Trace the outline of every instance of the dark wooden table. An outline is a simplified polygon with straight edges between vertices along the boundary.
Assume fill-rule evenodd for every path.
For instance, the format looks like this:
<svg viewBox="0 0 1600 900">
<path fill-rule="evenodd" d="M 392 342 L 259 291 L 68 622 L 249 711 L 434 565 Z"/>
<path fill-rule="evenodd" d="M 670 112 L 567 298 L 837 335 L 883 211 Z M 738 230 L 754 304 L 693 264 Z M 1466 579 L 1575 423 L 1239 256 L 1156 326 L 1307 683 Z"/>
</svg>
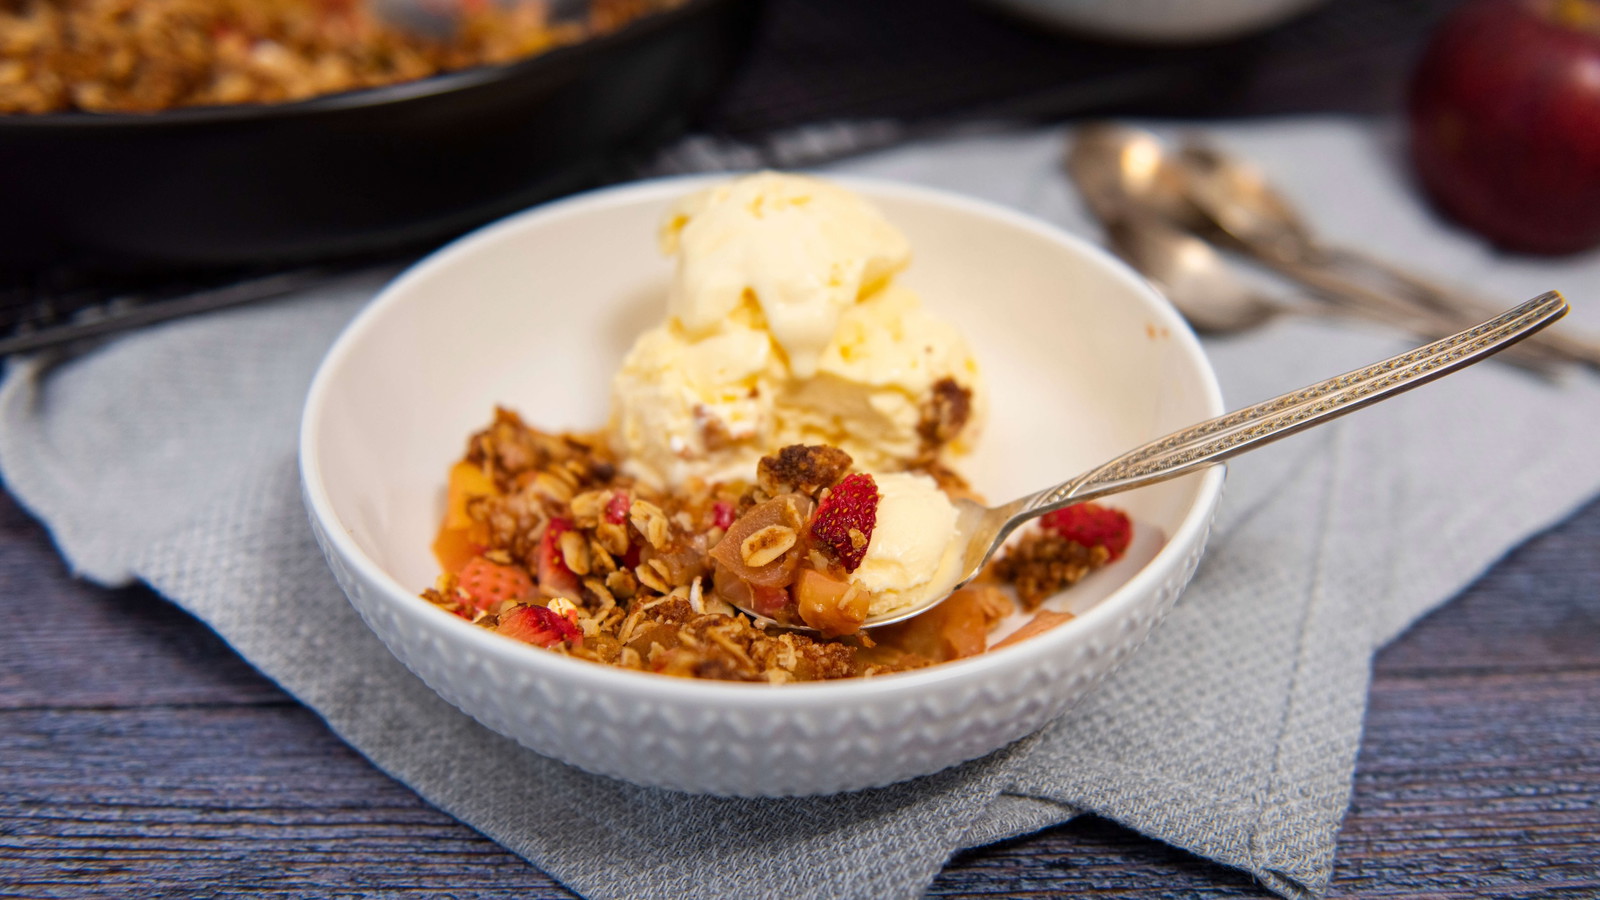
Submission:
<svg viewBox="0 0 1600 900">
<path fill-rule="evenodd" d="M 70 578 L 44 531 L 5 495 L 0 495 L 0 876 L 2 897 L 411 896 L 466 898 L 572 896 L 546 875 L 420 800 L 331 735 L 316 717 L 254 671 L 207 628 L 146 589 L 104 590 Z M 1568 521 L 1518 550 L 1462 595 L 1420 623 L 1378 656 L 1352 806 L 1340 835 L 1333 896 L 1600 898 L 1600 501 Z M 1104 820 L 1086 819 L 955 857 L 931 886 L 933 896 L 974 897 L 1085 895 L 1150 898 L 1271 896 L 1247 876 L 1162 845 Z"/>
</svg>

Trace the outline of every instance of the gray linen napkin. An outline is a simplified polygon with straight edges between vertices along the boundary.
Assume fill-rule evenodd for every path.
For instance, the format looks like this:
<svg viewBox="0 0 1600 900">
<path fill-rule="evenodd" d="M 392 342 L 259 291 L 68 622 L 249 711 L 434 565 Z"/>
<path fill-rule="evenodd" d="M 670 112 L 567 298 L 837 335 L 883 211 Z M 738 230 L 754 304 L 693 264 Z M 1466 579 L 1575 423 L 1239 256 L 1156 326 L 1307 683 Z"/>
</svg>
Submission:
<svg viewBox="0 0 1600 900">
<path fill-rule="evenodd" d="M 40 359 L 12 362 L 0 394 L 0 467 L 12 492 L 46 523 L 77 573 L 108 586 L 141 579 L 212 626 L 246 658 L 323 717 L 350 745 L 428 799 L 590 898 L 778 897 L 917 897 L 952 852 L 1051 825 L 1086 809 L 1254 875 L 1285 896 L 1315 896 L 1328 884 L 1335 834 L 1348 800 L 1372 652 L 1531 533 L 1557 521 L 1600 488 L 1600 380 L 1581 372 L 1549 385 L 1504 366 L 1488 364 L 1235 462 L 1209 552 L 1193 585 L 1144 649 L 1065 719 L 983 760 L 898 786 L 830 797 L 777 801 L 714 799 L 632 787 L 546 760 L 482 728 L 439 699 L 392 658 L 345 602 L 313 544 L 297 492 L 294 452 L 298 412 L 315 363 L 341 326 L 378 285 L 371 279 L 317 289 L 297 298 L 154 328 L 50 365 Z M 1557 262 L 1503 259 L 1431 217 L 1406 188 L 1385 128 L 1330 119 L 1222 128 L 1215 133 L 1287 186 L 1329 236 L 1376 249 L 1513 301 L 1559 286 L 1579 308 L 1572 318 L 1593 330 L 1600 320 L 1600 254 Z M 1058 167 L 1062 132 L 1040 131 L 914 145 L 828 168 L 937 185 L 1012 205 L 1086 235 L 1095 234 Z M 1207 342 L 1231 406 L 1256 400 L 1400 350 L 1405 339 L 1369 328 L 1284 321 L 1249 336 Z"/>
</svg>

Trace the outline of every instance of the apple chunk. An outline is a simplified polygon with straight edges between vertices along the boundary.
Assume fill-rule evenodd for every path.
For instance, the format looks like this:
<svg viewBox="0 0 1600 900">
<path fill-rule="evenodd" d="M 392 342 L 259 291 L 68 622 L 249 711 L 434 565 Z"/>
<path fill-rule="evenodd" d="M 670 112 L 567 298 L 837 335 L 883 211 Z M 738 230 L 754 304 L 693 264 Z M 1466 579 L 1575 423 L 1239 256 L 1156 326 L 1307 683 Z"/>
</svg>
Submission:
<svg viewBox="0 0 1600 900">
<path fill-rule="evenodd" d="M 989 631 L 1002 616 L 1015 606 L 1000 588 L 989 585 L 973 585 L 957 591 L 937 606 L 906 621 L 874 630 L 874 640 L 937 663 L 976 655 L 985 651 Z"/>
<path fill-rule="evenodd" d="M 860 586 L 815 569 L 802 568 L 792 590 L 801 620 L 829 637 L 857 632 L 866 618 L 873 598 L 871 593 Z"/>
</svg>

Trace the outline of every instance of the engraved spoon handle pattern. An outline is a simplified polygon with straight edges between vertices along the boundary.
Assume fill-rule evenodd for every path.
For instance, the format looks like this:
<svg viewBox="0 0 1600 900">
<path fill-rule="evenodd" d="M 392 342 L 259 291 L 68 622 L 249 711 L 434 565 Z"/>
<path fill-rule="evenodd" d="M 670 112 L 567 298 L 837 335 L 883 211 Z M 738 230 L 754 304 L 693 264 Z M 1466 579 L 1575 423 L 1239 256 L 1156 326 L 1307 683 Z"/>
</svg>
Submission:
<svg viewBox="0 0 1600 900">
<path fill-rule="evenodd" d="M 1282 438 L 1422 384 L 1477 361 L 1525 337 L 1565 314 L 1569 307 L 1559 293 L 1552 290 L 1470 329 L 1383 361 L 1198 424 L 1147 443 L 1069 481 L 1026 498 L 1017 515 L 1027 520 L 1065 505 L 1172 478 Z"/>
</svg>

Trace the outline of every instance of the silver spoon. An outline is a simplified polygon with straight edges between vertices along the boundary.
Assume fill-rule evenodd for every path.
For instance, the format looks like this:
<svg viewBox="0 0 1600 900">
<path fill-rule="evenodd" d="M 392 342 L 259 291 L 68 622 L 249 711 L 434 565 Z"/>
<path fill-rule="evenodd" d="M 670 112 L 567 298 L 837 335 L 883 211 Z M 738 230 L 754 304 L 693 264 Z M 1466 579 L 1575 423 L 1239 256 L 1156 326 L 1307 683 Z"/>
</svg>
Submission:
<svg viewBox="0 0 1600 900">
<path fill-rule="evenodd" d="M 1287 196 L 1269 182 L 1259 168 L 1191 135 L 1178 150 L 1173 165 L 1183 171 L 1185 194 L 1198 218 L 1191 224 L 1261 259 L 1343 271 L 1371 283 L 1376 289 L 1402 293 L 1446 315 L 1460 316 L 1469 300 L 1460 293 L 1361 250 L 1324 243 Z M 1536 339 L 1542 342 L 1555 335 L 1549 334 Z"/>
<path fill-rule="evenodd" d="M 1360 251 L 1323 244 L 1294 205 L 1253 166 L 1192 137 L 1175 153 L 1149 131 L 1106 122 L 1081 126 L 1069 150 L 1066 165 L 1093 212 L 1104 222 L 1136 213 L 1162 219 L 1173 227 L 1228 244 L 1349 313 L 1368 317 L 1427 337 L 1446 333 L 1493 312 L 1489 304 Z M 1548 371 L 1548 362 L 1575 361 L 1600 367 L 1600 342 L 1577 335 L 1549 333 L 1518 349 L 1512 358 L 1528 367 Z"/>
<path fill-rule="evenodd" d="M 1109 248 L 1158 287 L 1165 296 L 1197 331 L 1224 334 L 1253 329 L 1284 313 L 1310 314 L 1326 311 L 1317 307 L 1274 298 L 1248 283 L 1210 244 L 1157 218 L 1130 215 L 1105 221 Z"/>
<path fill-rule="evenodd" d="M 1154 135 L 1135 129 L 1105 124 L 1085 126 L 1069 149 L 1065 165 L 1088 205 L 1105 227 L 1109 248 L 1155 284 L 1197 331 L 1222 334 L 1248 330 L 1287 312 L 1313 313 L 1317 307 L 1277 300 L 1250 286 L 1209 243 L 1169 223 L 1193 218 L 1181 182 L 1183 176 Z"/>
<path fill-rule="evenodd" d="M 1155 134 L 1139 129 L 1107 123 L 1081 125 L 1075 132 L 1064 160 L 1065 168 L 1095 216 L 1103 221 L 1143 212 L 1183 227 L 1198 215 L 1187 196 L 1186 175 Z"/>
<path fill-rule="evenodd" d="M 1263 292 L 1241 277 L 1231 262 L 1207 242 L 1151 216 L 1132 215 L 1106 222 L 1108 244 L 1116 253 L 1157 286 L 1197 331 L 1215 334 L 1235 333 L 1257 327 L 1281 315 L 1345 315 L 1380 321 L 1430 340 L 1445 332 L 1437 317 L 1418 313 L 1406 307 L 1364 305 L 1359 298 L 1344 298 L 1328 303 L 1300 303 Z M 1555 362 L 1547 354 L 1527 352 L 1527 345 L 1507 348 L 1501 360 L 1547 378 L 1555 373 Z"/>
<path fill-rule="evenodd" d="M 1205 277 L 1214 281 L 1235 278 L 1215 273 L 1229 267 L 1220 253 L 1199 251 L 1199 235 L 1215 235 L 1220 230 L 1196 204 L 1193 192 L 1194 174 L 1184 166 L 1185 157 L 1170 152 L 1155 134 L 1126 126 L 1104 123 L 1081 126 L 1070 146 L 1064 164 L 1092 212 L 1106 225 L 1115 249 L 1146 276 L 1163 283 L 1172 270 L 1211 270 Z M 1441 324 L 1429 311 L 1369 289 L 1315 278 L 1321 271 L 1277 255 L 1263 261 L 1291 277 L 1314 276 L 1315 298 L 1348 314 L 1366 317 L 1432 337 L 1451 331 L 1462 323 Z M 1195 311 L 1207 324 L 1230 323 L 1239 330 L 1269 319 L 1258 292 L 1210 290 Z M 1173 301 L 1184 313 L 1188 297 L 1173 296 Z M 1315 307 L 1296 306 L 1296 311 L 1309 312 Z M 1274 314 L 1291 308 L 1283 304 Z M 1196 328 L 1206 328 L 1193 319 Z"/>
<path fill-rule="evenodd" d="M 1252 255 L 1303 281 L 1320 282 L 1336 290 L 1368 289 L 1386 296 L 1404 296 L 1458 324 L 1487 315 L 1494 307 L 1486 301 L 1359 250 L 1323 243 L 1292 203 L 1254 166 L 1192 137 L 1180 149 L 1177 162 L 1187 174 L 1187 196 L 1193 205 L 1215 229 Z M 1545 350 L 1562 359 L 1600 367 L 1600 342 L 1576 334 L 1552 332 L 1537 336 L 1524 350 Z"/>
<path fill-rule="evenodd" d="M 1153 133 L 1124 125 L 1093 123 L 1081 127 L 1068 154 L 1067 167 L 1100 217 L 1143 211 L 1164 219 L 1174 226 L 1251 254 L 1270 264 L 1333 268 L 1341 263 L 1384 273 L 1408 293 L 1426 283 L 1356 250 L 1330 247 L 1319 242 L 1304 217 L 1254 166 L 1226 154 L 1215 147 L 1191 136 L 1175 152 Z M 1438 295 L 1423 298 L 1447 313 L 1454 309 Z M 1293 268 L 1285 273 L 1295 278 L 1302 272 Z M 1120 203 L 1108 199 L 1120 195 Z M 1338 287 L 1318 283 L 1314 287 Z"/>
<path fill-rule="evenodd" d="M 994 508 L 963 500 L 956 501 L 959 516 L 951 550 L 959 554 L 958 578 L 947 591 L 930 593 L 922 602 L 887 615 L 866 619 L 863 629 L 901 622 L 933 607 L 980 573 L 987 562 L 1018 527 L 1044 514 L 1069 505 L 1164 481 L 1230 458 L 1418 386 L 1483 359 L 1545 327 L 1569 311 L 1562 295 L 1552 290 L 1472 328 L 1383 361 L 1189 427 L 1143 445 L 1063 483 Z"/>
</svg>

